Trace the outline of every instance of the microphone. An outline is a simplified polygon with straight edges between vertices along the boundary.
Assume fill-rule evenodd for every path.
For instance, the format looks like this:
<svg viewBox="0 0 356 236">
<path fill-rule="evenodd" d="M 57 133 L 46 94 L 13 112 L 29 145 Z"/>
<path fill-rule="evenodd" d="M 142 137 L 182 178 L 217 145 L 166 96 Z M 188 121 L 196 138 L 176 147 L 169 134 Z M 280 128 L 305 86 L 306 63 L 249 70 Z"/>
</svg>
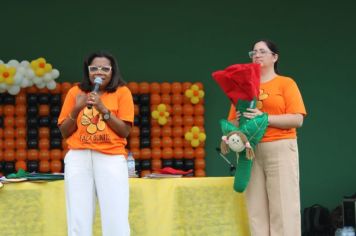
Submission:
<svg viewBox="0 0 356 236">
<path fill-rule="evenodd" d="M 94 82 L 94 87 L 92 91 L 92 92 L 97 93 L 99 90 L 99 88 L 103 81 L 101 77 L 95 77 Z M 89 109 L 93 108 L 92 107 L 92 104 L 88 104 L 87 107 Z"/>
</svg>

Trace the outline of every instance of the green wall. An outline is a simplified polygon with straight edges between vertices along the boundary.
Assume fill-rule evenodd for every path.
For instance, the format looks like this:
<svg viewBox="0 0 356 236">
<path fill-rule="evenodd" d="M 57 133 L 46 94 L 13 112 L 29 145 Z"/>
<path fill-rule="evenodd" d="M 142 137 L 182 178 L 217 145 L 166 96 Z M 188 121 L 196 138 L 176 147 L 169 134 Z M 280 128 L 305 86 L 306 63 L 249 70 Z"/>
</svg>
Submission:
<svg viewBox="0 0 356 236">
<path fill-rule="evenodd" d="M 212 72 L 232 64 L 249 62 L 247 53 L 255 39 L 270 38 L 280 46 L 280 69 L 283 74 L 295 78 L 301 90 L 309 114 L 299 132 L 301 195 L 303 207 L 317 202 L 333 208 L 341 202 L 342 196 L 356 192 L 356 162 L 355 147 L 353 135 L 356 131 L 354 120 L 356 79 L 354 71 L 356 34 L 354 25 L 356 18 L 354 13 L 355 3 L 343 0 L 330 2 L 318 0 L 307 3 L 299 1 L 218 1 L 199 1 L 191 0 L 169 1 L 92 1 L 61 1 L 55 4 L 48 1 L 26 1 L 14 0 L 1 3 L 0 59 L 6 62 L 11 59 L 28 60 L 43 56 L 61 72 L 60 81 L 79 81 L 81 77 L 82 61 L 83 57 L 93 50 L 106 49 L 115 54 L 119 59 L 119 65 L 127 81 L 203 81 L 206 90 L 207 172 L 209 176 L 224 176 L 229 174 L 227 165 L 217 155 L 215 150 L 221 135 L 218 120 L 227 114 L 229 105 L 226 97 L 211 77 Z"/>
</svg>

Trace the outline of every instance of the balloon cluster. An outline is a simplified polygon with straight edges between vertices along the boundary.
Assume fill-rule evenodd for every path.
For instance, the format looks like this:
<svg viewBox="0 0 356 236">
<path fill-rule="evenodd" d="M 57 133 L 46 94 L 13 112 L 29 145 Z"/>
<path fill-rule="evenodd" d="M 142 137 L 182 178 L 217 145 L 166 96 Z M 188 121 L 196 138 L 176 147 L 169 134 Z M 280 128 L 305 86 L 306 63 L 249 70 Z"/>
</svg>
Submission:
<svg viewBox="0 0 356 236">
<path fill-rule="evenodd" d="M 190 131 L 186 132 L 185 135 L 185 139 L 188 141 L 190 141 L 192 147 L 198 147 L 200 144 L 200 142 L 204 142 L 206 138 L 206 134 L 205 133 L 200 131 L 199 127 L 195 126 L 193 126 Z"/>
<path fill-rule="evenodd" d="M 202 90 L 195 84 L 193 84 L 190 88 L 185 91 L 185 96 L 189 98 L 192 104 L 196 104 L 199 103 L 200 99 L 202 99 L 203 98 L 205 94 L 203 90 Z"/>
<path fill-rule="evenodd" d="M 151 116 L 152 114 L 152 118 L 157 120 L 159 125 L 164 125 L 168 122 L 168 118 L 170 114 L 169 113 L 165 104 L 159 104 L 156 110 L 152 111 Z"/>
<path fill-rule="evenodd" d="M 47 87 L 50 91 L 56 88 L 56 84 L 55 79 L 59 78 L 59 72 L 57 69 L 53 69 L 52 65 L 46 62 L 45 58 L 39 58 L 30 62 L 25 60 L 20 62 L 16 60 L 10 60 L 7 64 L 0 60 L 0 93 L 4 93 L 7 92 L 12 95 L 15 95 L 19 93 L 21 88 L 25 88 L 30 87 L 34 85 L 40 89 Z"/>
</svg>

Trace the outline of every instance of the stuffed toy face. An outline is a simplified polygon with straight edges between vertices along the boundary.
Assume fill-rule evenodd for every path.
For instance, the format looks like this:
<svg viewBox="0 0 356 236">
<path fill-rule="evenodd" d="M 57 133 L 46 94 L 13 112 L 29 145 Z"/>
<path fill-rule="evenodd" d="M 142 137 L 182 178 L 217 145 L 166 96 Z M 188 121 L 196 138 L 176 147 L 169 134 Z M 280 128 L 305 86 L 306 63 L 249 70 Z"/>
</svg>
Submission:
<svg viewBox="0 0 356 236">
<path fill-rule="evenodd" d="M 228 136 L 224 136 L 222 137 L 223 141 L 227 144 L 232 151 L 237 152 L 241 152 L 245 149 L 245 145 L 243 141 L 242 140 L 241 136 L 240 136 L 236 133 L 234 133 Z"/>
</svg>

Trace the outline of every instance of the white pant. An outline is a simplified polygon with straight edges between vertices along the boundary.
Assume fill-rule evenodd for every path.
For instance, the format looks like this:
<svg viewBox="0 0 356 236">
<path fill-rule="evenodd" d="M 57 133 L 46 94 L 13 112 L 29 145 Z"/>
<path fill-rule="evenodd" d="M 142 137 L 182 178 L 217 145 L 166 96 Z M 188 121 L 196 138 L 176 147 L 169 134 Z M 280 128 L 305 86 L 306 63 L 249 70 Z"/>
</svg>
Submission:
<svg viewBox="0 0 356 236">
<path fill-rule="evenodd" d="M 123 155 L 109 155 L 90 150 L 70 150 L 66 155 L 64 162 L 65 164 L 65 185 L 67 214 L 68 236 L 91 236 L 95 214 L 96 196 L 99 203 L 101 216 L 102 232 L 103 236 L 126 236 L 130 235 L 130 230 L 128 218 L 129 210 L 129 188 L 127 162 Z"/>
</svg>

